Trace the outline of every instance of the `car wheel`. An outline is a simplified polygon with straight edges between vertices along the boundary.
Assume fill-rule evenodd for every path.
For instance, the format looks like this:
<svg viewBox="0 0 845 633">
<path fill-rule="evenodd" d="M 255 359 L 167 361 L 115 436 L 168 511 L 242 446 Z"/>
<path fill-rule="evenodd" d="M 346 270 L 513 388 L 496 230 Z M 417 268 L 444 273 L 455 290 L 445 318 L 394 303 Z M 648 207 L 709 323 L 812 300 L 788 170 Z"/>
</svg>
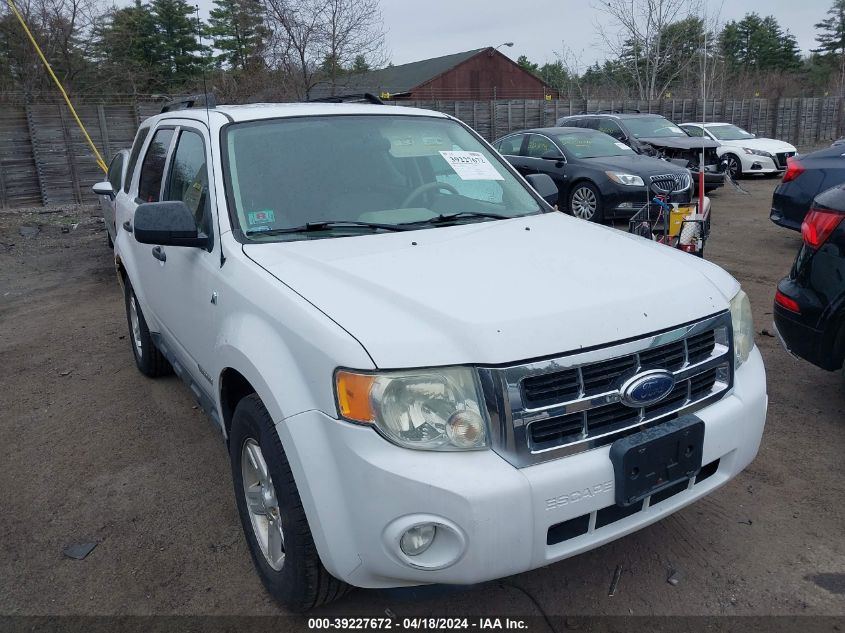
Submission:
<svg viewBox="0 0 845 633">
<path fill-rule="evenodd" d="M 736 180 L 743 175 L 741 160 L 736 155 L 730 154 L 725 154 L 726 168 L 726 172 L 730 175 L 731 179 Z"/>
<path fill-rule="evenodd" d="M 236 501 L 243 529 L 255 567 L 267 591 L 282 605 L 291 611 L 302 612 L 337 599 L 349 591 L 351 587 L 330 575 L 320 561 L 290 466 L 270 415 L 257 395 L 253 393 L 239 402 L 234 412 L 229 440 L 230 456 Z"/>
<path fill-rule="evenodd" d="M 569 204 L 571 214 L 576 217 L 589 221 L 600 222 L 603 220 L 603 206 L 601 196 L 597 188 L 589 182 L 583 182 L 575 185 L 570 194 Z"/>
<path fill-rule="evenodd" d="M 141 373 L 149 377 L 158 377 L 172 373 L 172 367 L 164 356 L 155 345 L 152 339 L 144 316 L 132 286 L 127 279 L 125 285 L 125 301 L 129 331 L 129 336 L 136 364 Z"/>
</svg>

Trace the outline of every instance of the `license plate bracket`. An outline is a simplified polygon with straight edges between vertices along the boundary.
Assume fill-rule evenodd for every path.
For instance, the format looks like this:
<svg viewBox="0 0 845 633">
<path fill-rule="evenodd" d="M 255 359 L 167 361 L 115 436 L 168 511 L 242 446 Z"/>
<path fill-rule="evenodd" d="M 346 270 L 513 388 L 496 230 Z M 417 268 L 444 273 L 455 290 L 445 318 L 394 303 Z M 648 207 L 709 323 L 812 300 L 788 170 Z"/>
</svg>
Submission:
<svg viewBox="0 0 845 633">
<path fill-rule="evenodd" d="M 615 441 L 611 446 L 610 457 L 614 468 L 615 486 L 615 498 L 617 505 L 624 507 L 632 505 L 651 495 L 695 476 L 701 467 L 705 426 L 701 419 L 693 415 L 686 415 Z"/>
</svg>

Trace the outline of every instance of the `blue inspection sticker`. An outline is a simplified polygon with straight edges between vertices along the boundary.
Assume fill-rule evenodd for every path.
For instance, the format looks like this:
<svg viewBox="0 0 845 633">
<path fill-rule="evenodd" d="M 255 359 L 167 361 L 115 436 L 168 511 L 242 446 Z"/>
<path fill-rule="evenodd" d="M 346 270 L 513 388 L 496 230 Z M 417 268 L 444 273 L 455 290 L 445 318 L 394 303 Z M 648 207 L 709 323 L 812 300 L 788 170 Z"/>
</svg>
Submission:
<svg viewBox="0 0 845 633">
<path fill-rule="evenodd" d="M 247 212 L 247 220 L 250 226 L 257 226 L 271 224 L 275 222 L 275 217 L 274 210 L 269 210 L 253 211 Z"/>
</svg>

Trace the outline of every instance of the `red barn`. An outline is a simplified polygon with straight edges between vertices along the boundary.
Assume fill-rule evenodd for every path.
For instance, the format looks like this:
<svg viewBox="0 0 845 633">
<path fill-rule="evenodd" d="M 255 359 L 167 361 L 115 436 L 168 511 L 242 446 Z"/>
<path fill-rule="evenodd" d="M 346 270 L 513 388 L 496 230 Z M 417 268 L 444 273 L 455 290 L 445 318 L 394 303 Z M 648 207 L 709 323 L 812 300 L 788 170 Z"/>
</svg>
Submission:
<svg viewBox="0 0 845 633">
<path fill-rule="evenodd" d="M 391 99 L 430 100 L 542 99 L 546 97 L 558 98 L 558 91 L 492 47 L 489 47 L 386 68 L 350 78 L 343 92 L 368 92 Z"/>
</svg>

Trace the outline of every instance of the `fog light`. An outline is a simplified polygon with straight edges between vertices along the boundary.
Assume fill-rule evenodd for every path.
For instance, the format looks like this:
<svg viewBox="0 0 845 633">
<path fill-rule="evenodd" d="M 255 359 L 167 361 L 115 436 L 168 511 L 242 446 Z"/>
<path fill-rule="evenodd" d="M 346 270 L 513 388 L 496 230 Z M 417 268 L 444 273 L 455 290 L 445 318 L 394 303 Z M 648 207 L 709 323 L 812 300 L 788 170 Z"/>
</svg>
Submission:
<svg viewBox="0 0 845 633">
<path fill-rule="evenodd" d="M 408 556 L 417 556 L 425 552 L 431 545 L 436 534 L 436 526 L 432 524 L 422 524 L 409 528 L 402 536 L 400 542 L 400 549 Z"/>
<path fill-rule="evenodd" d="M 478 447 L 483 445 L 485 437 L 484 430 L 484 422 L 481 416 L 477 413 L 471 410 L 463 410 L 455 413 L 448 420 L 445 428 L 447 437 L 452 444 L 459 448 L 466 449 Z"/>
</svg>

